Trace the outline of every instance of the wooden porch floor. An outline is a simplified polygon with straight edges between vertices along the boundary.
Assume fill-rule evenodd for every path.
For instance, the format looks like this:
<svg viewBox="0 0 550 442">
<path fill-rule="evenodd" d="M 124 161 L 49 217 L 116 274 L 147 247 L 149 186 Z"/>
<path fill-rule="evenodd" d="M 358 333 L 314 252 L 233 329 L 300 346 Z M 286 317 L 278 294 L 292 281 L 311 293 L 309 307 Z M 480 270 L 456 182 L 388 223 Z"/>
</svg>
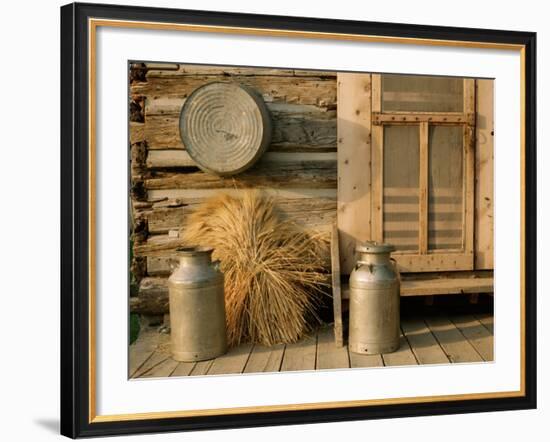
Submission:
<svg viewBox="0 0 550 442">
<path fill-rule="evenodd" d="M 402 332 L 400 349 L 396 352 L 382 355 L 360 355 L 349 352 L 346 346 L 338 348 L 334 343 L 332 325 L 324 326 L 298 343 L 271 347 L 248 344 L 244 344 L 232 349 L 226 354 L 213 360 L 191 363 L 173 361 L 169 353 L 169 335 L 151 331 L 141 333 L 138 339 L 129 349 L 129 374 L 131 378 L 145 378 L 179 376 L 194 376 L 306 370 L 314 370 L 365 367 L 475 362 L 493 361 L 493 316 L 487 314 L 454 316 L 450 315 L 403 319 L 401 323 Z"/>
</svg>

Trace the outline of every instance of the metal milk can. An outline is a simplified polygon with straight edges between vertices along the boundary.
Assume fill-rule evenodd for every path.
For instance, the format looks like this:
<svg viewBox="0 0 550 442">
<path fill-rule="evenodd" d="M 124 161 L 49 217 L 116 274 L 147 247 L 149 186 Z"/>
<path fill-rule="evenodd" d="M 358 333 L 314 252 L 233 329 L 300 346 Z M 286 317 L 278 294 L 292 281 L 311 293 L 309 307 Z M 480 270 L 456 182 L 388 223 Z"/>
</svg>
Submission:
<svg viewBox="0 0 550 442">
<path fill-rule="evenodd" d="M 376 354 L 393 352 L 399 348 L 400 330 L 400 289 L 399 274 L 390 257 L 390 253 L 396 249 L 392 245 L 367 242 L 356 247 L 359 257 L 358 261 L 350 276 L 350 289 L 349 350 L 356 353 L 369 354 Z"/>
<path fill-rule="evenodd" d="M 200 361 L 214 358 L 225 353 L 227 349 L 224 295 L 224 275 L 219 269 L 219 263 L 211 261 L 211 256 L 213 249 L 201 247 L 187 247 L 177 249 L 176 254 L 179 259 L 179 265 L 173 272 L 168 280 L 169 290 L 169 302 L 171 333 L 171 347 L 172 357 L 178 361 Z"/>
</svg>

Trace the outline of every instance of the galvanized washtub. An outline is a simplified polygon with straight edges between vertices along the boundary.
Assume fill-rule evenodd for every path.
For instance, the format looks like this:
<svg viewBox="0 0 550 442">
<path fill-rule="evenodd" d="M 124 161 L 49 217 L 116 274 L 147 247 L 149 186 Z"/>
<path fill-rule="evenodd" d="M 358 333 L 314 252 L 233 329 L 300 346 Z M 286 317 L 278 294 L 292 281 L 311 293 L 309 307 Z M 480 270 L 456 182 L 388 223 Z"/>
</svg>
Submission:
<svg viewBox="0 0 550 442">
<path fill-rule="evenodd" d="M 270 114 L 261 96 L 252 89 L 244 85 L 227 82 L 212 82 L 198 88 L 186 99 L 180 115 L 180 136 L 188 154 L 203 171 L 222 176 L 236 175 L 250 168 L 259 160 L 270 144 L 272 128 Z"/>
</svg>

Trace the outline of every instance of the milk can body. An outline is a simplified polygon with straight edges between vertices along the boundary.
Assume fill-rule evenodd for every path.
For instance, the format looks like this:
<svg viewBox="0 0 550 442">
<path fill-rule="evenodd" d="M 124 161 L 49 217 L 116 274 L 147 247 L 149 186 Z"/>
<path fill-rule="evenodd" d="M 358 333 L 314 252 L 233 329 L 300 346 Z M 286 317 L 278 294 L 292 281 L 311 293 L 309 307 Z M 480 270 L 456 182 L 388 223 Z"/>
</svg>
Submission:
<svg viewBox="0 0 550 442">
<path fill-rule="evenodd" d="M 179 259 L 179 264 L 168 279 L 171 333 L 171 349 L 172 357 L 178 361 L 200 361 L 214 358 L 225 353 L 227 348 L 225 310 L 224 299 L 224 278 L 217 263 L 211 261 L 212 249 L 199 247 L 178 248 L 176 252 Z"/>
<path fill-rule="evenodd" d="M 366 243 L 357 246 L 356 250 L 359 254 L 359 259 L 350 276 L 350 299 L 349 350 L 356 353 L 369 354 L 377 354 L 393 352 L 399 348 L 400 328 L 400 291 L 399 276 L 389 254 L 394 250 L 393 246 L 385 244 Z"/>
</svg>

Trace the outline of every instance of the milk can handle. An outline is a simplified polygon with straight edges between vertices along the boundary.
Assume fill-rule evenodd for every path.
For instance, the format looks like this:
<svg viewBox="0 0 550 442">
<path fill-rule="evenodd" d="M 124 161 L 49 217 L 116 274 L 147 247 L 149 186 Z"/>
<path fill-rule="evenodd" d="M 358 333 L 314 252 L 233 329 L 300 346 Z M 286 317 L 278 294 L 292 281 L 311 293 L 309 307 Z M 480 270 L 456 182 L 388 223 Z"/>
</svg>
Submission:
<svg viewBox="0 0 550 442">
<path fill-rule="evenodd" d="M 391 263 L 392 262 L 394 269 L 394 270 L 396 273 L 399 284 L 401 284 L 401 277 L 400 272 L 398 268 L 398 265 L 395 259 L 394 258 L 390 258 Z"/>
</svg>

